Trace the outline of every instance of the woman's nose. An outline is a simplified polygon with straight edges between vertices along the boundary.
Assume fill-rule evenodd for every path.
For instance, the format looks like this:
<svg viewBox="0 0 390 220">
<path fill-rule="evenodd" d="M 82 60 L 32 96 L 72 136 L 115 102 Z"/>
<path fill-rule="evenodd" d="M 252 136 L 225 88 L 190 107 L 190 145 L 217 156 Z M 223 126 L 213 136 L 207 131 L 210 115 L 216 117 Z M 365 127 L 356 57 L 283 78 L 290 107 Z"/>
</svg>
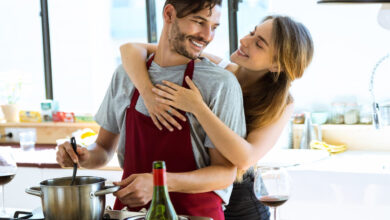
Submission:
<svg viewBox="0 0 390 220">
<path fill-rule="evenodd" d="M 248 42 L 249 40 L 247 36 L 245 37 L 244 37 L 240 39 L 240 43 L 243 47 L 247 47 L 248 46 Z"/>
</svg>

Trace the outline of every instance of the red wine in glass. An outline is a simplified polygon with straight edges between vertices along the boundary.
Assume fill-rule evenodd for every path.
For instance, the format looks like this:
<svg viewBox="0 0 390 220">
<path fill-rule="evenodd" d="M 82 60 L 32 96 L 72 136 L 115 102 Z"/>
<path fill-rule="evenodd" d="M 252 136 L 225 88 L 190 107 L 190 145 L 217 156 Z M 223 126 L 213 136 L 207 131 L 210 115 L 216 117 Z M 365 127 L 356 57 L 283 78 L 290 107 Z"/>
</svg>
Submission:
<svg viewBox="0 0 390 220">
<path fill-rule="evenodd" d="M 15 174 L 9 173 L 0 173 L 0 185 L 4 185 L 8 183 L 14 178 Z"/>
<path fill-rule="evenodd" d="M 260 202 L 265 205 L 271 207 L 276 207 L 281 205 L 285 203 L 289 198 L 288 196 L 280 195 L 273 195 L 269 196 L 264 196 L 259 199 Z"/>
<path fill-rule="evenodd" d="M 4 189 L 4 185 L 9 183 L 14 177 L 16 173 L 17 169 L 17 165 L 15 160 L 12 154 L 12 148 L 8 147 L 0 147 L 0 187 L 1 191 L 0 196 L 1 196 L 2 204 L 0 208 L 0 216 L 3 217 L 10 217 L 8 212 L 7 214 L 5 209 L 4 194 L 5 193 Z"/>
</svg>

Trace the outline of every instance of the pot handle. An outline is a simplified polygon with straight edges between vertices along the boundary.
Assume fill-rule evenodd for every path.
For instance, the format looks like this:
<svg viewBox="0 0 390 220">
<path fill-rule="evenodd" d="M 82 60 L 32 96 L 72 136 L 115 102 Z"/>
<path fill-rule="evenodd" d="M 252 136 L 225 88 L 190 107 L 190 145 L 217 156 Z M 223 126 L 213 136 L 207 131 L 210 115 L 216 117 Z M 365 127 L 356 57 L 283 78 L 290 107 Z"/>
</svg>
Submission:
<svg viewBox="0 0 390 220">
<path fill-rule="evenodd" d="M 40 197 L 42 196 L 42 192 L 40 187 L 31 187 L 26 189 L 25 188 L 25 192 L 31 195 L 37 196 Z"/>
<path fill-rule="evenodd" d="M 120 189 L 120 186 L 105 186 L 103 189 L 95 192 L 91 192 L 91 197 L 94 196 L 100 196 L 116 192 L 117 191 Z"/>
</svg>

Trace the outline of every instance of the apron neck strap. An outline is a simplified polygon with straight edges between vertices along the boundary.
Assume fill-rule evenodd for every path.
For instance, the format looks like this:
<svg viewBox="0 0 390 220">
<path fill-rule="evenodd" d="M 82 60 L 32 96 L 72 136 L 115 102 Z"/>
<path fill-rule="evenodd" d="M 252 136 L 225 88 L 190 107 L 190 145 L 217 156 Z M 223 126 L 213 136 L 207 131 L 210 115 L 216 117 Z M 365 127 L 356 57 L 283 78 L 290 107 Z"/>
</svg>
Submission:
<svg viewBox="0 0 390 220">
<path fill-rule="evenodd" d="M 187 65 L 183 79 L 182 86 L 189 89 L 189 87 L 185 80 L 186 76 L 187 76 L 192 80 L 194 69 L 194 60 L 191 60 Z"/>
<path fill-rule="evenodd" d="M 187 76 L 192 80 L 194 69 L 194 60 L 191 60 L 187 65 L 183 79 L 182 86 L 186 88 L 189 88 L 188 84 L 186 83 L 185 78 Z M 130 106 L 131 108 L 135 108 L 135 106 L 139 97 L 139 93 L 138 89 L 135 88 L 134 93 L 131 100 L 131 104 Z M 154 59 L 154 56 L 156 55 L 153 54 L 146 63 L 147 69 L 149 69 Z"/>
</svg>

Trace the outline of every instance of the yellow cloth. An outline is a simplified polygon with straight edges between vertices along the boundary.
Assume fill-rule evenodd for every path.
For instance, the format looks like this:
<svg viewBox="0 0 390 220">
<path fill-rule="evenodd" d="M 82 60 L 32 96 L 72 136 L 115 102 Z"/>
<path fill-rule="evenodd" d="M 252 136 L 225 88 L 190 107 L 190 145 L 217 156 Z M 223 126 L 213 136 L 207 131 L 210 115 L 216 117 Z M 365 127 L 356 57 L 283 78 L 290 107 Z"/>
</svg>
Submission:
<svg viewBox="0 0 390 220">
<path fill-rule="evenodd" d="M 316 141 L 311 141 L 310 145 L 311 149 L 316 149 L 325 150 L 329 152 L 330 153 L 339 153 L 344 152 L 347 148 L 347 146 L 345 145 L 331 145 L 324 142 Z"/>
</svg>

